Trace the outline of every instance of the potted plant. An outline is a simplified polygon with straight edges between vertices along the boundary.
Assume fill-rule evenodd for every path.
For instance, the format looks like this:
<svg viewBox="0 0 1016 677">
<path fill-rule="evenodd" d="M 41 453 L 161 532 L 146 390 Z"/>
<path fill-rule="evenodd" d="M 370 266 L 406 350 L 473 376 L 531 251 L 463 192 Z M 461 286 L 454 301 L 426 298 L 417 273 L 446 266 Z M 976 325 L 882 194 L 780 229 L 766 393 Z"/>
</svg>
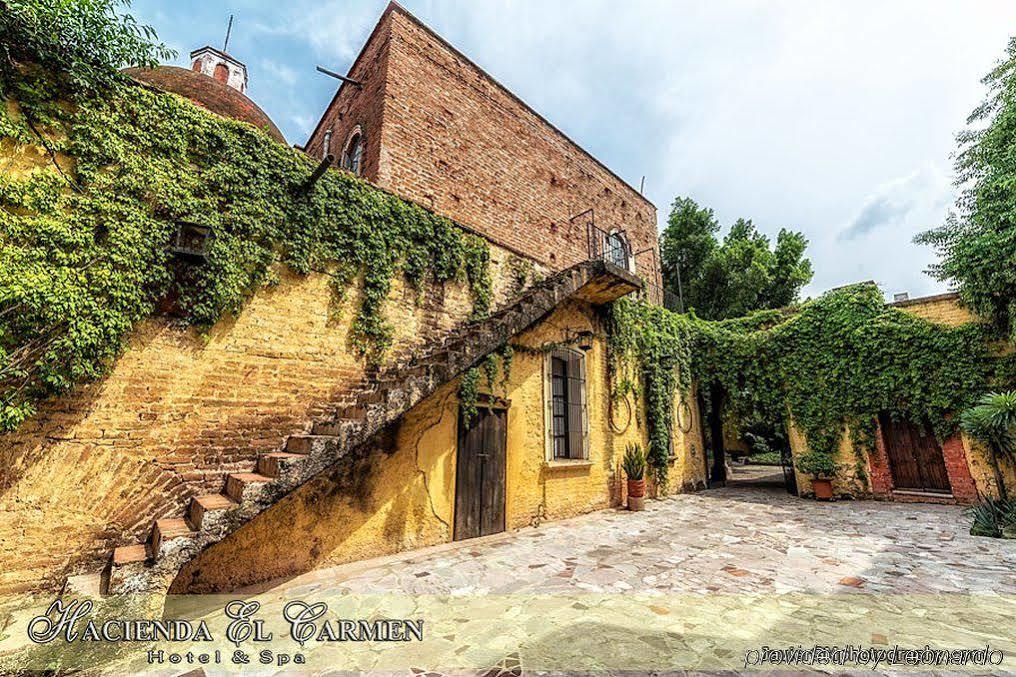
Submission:
<svg viewBox="0 0 1016 677">
<path fill-rule="evenodd" d="M 836 473 L 837 467 L 831 454 L 812 451 L 803 455 L 796 460 L 795 465 L 799 471 L 812 477 L 812 486 L 816 499 L 829 500 L 833 499 L 832 478 Z"/>
<path fill-rule="evenodd" d="M 646 456 L 639 444 L 628 444 L 622 462 L 622 466 L 627 478 L 628 508 L 633 511 L 644 510 Z"/>
</svg>

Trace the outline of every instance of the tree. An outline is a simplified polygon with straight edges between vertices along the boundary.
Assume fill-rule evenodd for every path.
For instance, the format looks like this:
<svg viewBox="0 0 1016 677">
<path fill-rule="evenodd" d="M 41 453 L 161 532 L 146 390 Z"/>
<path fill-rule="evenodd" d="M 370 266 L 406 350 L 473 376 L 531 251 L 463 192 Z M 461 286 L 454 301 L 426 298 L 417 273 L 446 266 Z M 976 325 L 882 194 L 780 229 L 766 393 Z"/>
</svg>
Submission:
<svg viewBox="0 0 1016 677">
<path fill-rule="evenodd" d="M 751 220 L 738 219 L 721 242 L 716 239 L 720 226 L 711 209 L 701 207 L 690 198 L 679 198 L 674 201 L 667 225 L 661 237 L 661 253 L 664 282 L 668 290 L 684 297 L 686 307 L 705 319 L 722 319 L 741 316 L 756 310 L 784 307 L 796 301 L 801 288 L 811 280 L 813 272 L 810 261 L 804 257 L 808 242 L 802 234 L 784 229 L 780 231 L 773 250 L 768 237 L 758 232 Z"/>
<path fill-rule="evenodd" d="M 64 75 L 70 85 L 84 89 L 93 89 L 116 81 L 119 68 L 126 66 L 154 67 L 159 61 L 175 57 L 175 52 L 158 42 L 153 28 L 140 24 L 129 14 L 121 14 L 116 10 L 121 6 L 129 6 L 129 0 L 0 0 L 0 77 L 10 80 L 18 63 L 34 62 Z"/>
<path fill-rule="evenodd" d="M 662 234 L 660 245 L 661 250 L 662 272 L 666 287 L 676 294 L 679 292 L 678 275 L 682 275 L 684 284 L 692 283 L 703 268 L 706 261 L 711 257 L 718 246 L 716 235 L 721 227 L 711 209 L 700 208 L 693 199 L 679 197 L 674 200 L 668 220 L 668 224 Z"/>
<path fill-rule="evenodd" d="M 987 98 L 968 118 L 968 129 L 958 135 L 959 149 L 955 160 L 956 184 L 962 190 L 955 209 L 940 227 L 919 234 L 915 241 L 935 248 L 941 260 L 927 271 L 936 279 L 953 283 L 967 306 L 993 323 L 1001 335 L 1016 338 L 1016 196 L 1016 91 L 1016 38 L 1011 38 L 1007 48 L 1006 57 L 982 80 L 989 90 Z"/>
</svg>

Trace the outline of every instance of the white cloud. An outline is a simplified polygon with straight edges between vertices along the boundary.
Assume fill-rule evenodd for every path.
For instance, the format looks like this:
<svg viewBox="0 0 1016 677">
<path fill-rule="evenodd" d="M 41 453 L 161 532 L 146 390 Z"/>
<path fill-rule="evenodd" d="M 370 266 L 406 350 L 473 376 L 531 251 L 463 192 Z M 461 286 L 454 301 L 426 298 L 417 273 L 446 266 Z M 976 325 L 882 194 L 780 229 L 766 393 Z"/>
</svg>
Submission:
<svg viewBox="0 0 1016 677">
<path fill-rule="evenodd" d="M 260 63 L 263 73 L 277 80 L 287 86 L 291 86 L 297 82 L 297 74 L 293 69 L 285 65 L 269 59 L 262 59 Z"/>
<path fill-rule="evenodd" d="M 747 216 L 772 237 L 784 226 L 805 232 L 816 272 L 810 293 L 862 279 L 876 279 L 889 289 L 934 293 L 943 287 L 923 274 L 933 252 L 910 242 L 914 233 L 940 223 L 947 195 L 954 137 L 984 93 L 980 80 L 1002 54 L 1016 20 L 1016 3 L 1005 0 L 899 0 L 889 3 L 878 0 L 632 0 L 623 4 L 612 0 L 403 0 L 410 10 L 633 185 L 645 174 L 647 195 L 658 206 L 662 223 L 674 196 L 687 195 L 714 209 L 724 225 Z M 252 96 L 279 118 L 290 137 L 306 133 L 306 119 L 316 120 L 334 93 L 335 82 L 312 72 L 315 63 L 342 71 L 350 66 L 386 5 L 386 0 L 296 0 L 290 3 L 248 5 L 233 32 L 239 56 L 273 63 L 252 74 Z M 193 7 L 200 20 L 173 9 L 174 27 L 162 37 L 179 46 L 217 38 L 222 9 L 205 4 Z M 137 0 L 137 7 L 150 7 L 149 16 L 163 10 L 164 0 Z"/>
<path fill-rule="evenodd" d="M 923 273 L 933 253 L 911 242 L 914 233 L 939 224 L 951 196 L 950 155 L 966 116 L 984 94 L 979 80 L 1002 54 L 1016 17 L 1016 3 L 835 0 L 631 2 L 622 5 L 604 0 L 565 0 L 557 2 L 409 3 L 411 10 L 633 184 L 647 174 L 647 193 L 659 209 L 662 223 L 674 196 L 687 195 L 714 209 L 725 226 L 744 215 L 773 237 L 782 226 L 804 231 L 817 272 L 811 292 L 863 279 L 875 279 L 886 287 L 931 293 L 943 287 Z M 854 238 L 841 239 L 845 228 Z"/>
<path fill-rule="evenodd" d="M 288 118 L 304 136 L 309 136 L 319 118 L 307 115 L 291 114 Z"/>
<path fill-rule="evenodd" d="M 881 228 L 915 225 L 928 227 L 930 218 L 935 224 L 942 223 L 948 205 L 953 202 L 954 194 L 951 184 L 945 173 L 935 167 L 927 167 L 881 185 L 866 199 L 857 214 L 839 234 L 839 240 L 852 240 L 863 237 Z"/>
</svg>

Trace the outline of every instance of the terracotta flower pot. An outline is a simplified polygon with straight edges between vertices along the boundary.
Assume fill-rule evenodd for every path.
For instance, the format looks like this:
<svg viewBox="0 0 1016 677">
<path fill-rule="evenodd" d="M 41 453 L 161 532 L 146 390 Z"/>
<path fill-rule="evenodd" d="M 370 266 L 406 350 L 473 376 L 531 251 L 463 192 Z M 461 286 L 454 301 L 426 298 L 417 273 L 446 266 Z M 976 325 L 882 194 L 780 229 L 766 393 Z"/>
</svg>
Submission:
<svg viewBox="0 0 1016 677">
<path fill-rule="evenodd" d="M 816 500 L 829 500 L 833 499 L 832 481 L 828 479 L 813 479 L 812 484 Z"/>
<path fill-rule="evenodd" d="M 627 482 L 628 497 L 641 498 L 645 496 L 645 478 L 637 480 L 633 480 L 629 479 Z"/>
</svg>

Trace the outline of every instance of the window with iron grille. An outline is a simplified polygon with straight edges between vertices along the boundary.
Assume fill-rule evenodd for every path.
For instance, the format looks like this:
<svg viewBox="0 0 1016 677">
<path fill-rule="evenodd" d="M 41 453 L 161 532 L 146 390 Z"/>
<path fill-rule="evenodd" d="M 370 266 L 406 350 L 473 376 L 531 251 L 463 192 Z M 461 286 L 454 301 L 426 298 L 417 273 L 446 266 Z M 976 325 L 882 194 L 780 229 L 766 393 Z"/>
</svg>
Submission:
<svg viewBox="0 0 1016 677">
<path fill-rule="evenodd" d="M 585 356 L 577 351 L 563 350 L 551 352 L 547 357 L 546 371 L 547 427 L 547 460 L 562 459 L 588 459 L 588 430 L 585 375 Z"/>
<path fill-rule="evenodd" d="M 632 270 L 628 241 L 621 231 L 613 231 L 606 237 L 605 250 L 605 260 L 614 265 L 625 270 Z"/>
<path fill-rule="evenodd" d="M 364 143 L 364 138 L 358 127 L 350 136 L 345 147 L 341 160 L 341 167 L 359 176 L 362 170 L 362 159 Z"/>
</svg>

